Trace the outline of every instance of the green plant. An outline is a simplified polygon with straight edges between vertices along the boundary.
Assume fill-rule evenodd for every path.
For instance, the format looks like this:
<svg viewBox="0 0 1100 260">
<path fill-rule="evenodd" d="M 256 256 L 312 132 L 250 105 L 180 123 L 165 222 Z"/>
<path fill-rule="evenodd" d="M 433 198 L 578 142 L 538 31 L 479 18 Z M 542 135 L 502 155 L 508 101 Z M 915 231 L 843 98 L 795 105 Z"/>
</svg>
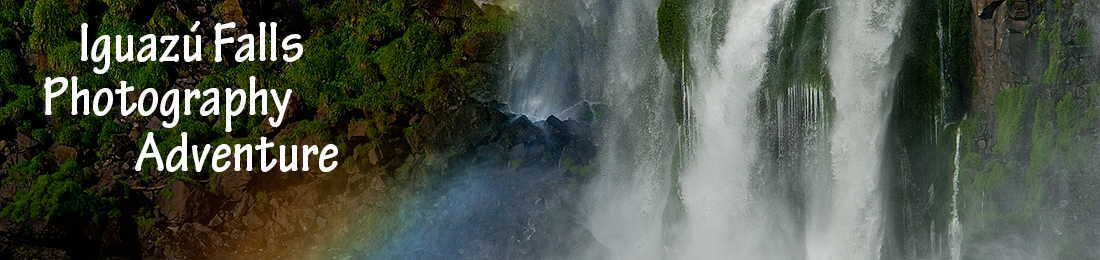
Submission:
<svg viewBox="0 0 1100 260">
<path fill-rule="evenodd" d="M 29 190 L 21 191 L 17 193 L 12 203 L 5 206 L 0 211 L 0 216 L 5 216 L 16 222 L 23 222 L 32 218 L 42 218 L 48 221 L 67 215 L 72 215 L 88 217 L 97 222 L 107 218 L 117 217 L 120 213 L 116 207 L 119 198 L 106 196 L 105 191 L 84 187 L 84 183 L 94 178 L 93 174 L 77 165 L 75 161 L 71 160 L 60 166 L 60 170 L 54 173 L 38 175 Z"/>
<path fill-rule="evenodd" d="M 1018 137 L 1023 130 L 1026 113 L 1030 108 L 1029 86 L 1024 85 L 1007 89 L 1002 91 L 996 96 L 995 101 L 997 112 L 996 136 L 997 142 L 994 148 L 995 152 L 1003 154 L 1013 149 L 1018 143 Z"/>
</svg>

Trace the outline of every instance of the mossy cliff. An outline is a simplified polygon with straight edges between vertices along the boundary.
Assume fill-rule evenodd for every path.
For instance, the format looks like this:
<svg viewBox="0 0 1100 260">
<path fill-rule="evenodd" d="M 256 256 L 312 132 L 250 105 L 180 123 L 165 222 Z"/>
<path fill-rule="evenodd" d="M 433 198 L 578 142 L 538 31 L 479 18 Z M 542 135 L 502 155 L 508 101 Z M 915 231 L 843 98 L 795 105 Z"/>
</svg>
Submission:
<svg viewBox="0 0 1100 260">
<path fill-rule="evenodd" d="M 1090 241 L 1097 241 L 1095 217 L 1100 211 L 1097 202 L 1100 177 L 1095 171 L 1100 165 L 1094 156 L 1100 149 L 1100 139 L 1096 134 L 1100 128 L 1100 78 L 1096 77 L 1100 66 L 1093 57 L 1097 51 L 1092 34 L 1097 25 L 1090 2 L 1070 0 L 1017 0 L 1013 1 L 970 1 L 979 14 L 972 18 L 975 75 L 968 117 L 960 122 L 959 209 L 964 235 L 963 254 L 982 259 L 1016 255 L 1028 258 L 1064 259 L 1095 259 L 1100 253 Z M 1008 252 L 993 252 L 990 248 L 1011 248 Z"/>
<path fill-rule="evenodd" d="M 503 34 L 510 30 L 511 14 L 500 7 L 465 0 L 279 1 L 225 0 L 116 1 L 2 0 L 0 10 L 0 134 L 0 168 L 0 256 L 47 259 L 112 257 L 207 258 L 230 252 L 262 258 L 277 256 L 305 257 L 330 242 L 329 234 L 378 210 L 379 202 L 407 186 L 415 187 L 425 173 L 411 174 L 420 165 L 462 154 L 455 146 L 478 151 L 486 131 L 515 123 L 535 127 L 533 122 L 512 123 L 514 116 L 499 113 L 496 107 L 469 97 L 491 90 L 499 72 Z M 158 116 L 72 116 L 67 112 L 43 115 L 43 78 L 79 76 L 81 89 L 115 88 L 119 81 L 160 90 L 248 87 L 251 75 L 257 78 L 257 88 L 295 90 L 283 125 L 271 128 L 262 116 L 233 118 L 233 132 L 223 133 L 224 117 L 186 115 L 175 128 L 163 129 Z M 80 23 L 89 23 L 91 32 L 99 35 L 200 34 L 208 42 L 218 22 L 237 22 L 236 35 L 259 32 L 258 22 L 278 22 L 278 35 L 300 34 L 306 52 L 299 61 L 213 62 L 213 44 L 205 45 L 202 62 L 116 62 L 106 75 L 92 74 L 93 63 L 80 61 Z M 132 171 L 139 143 L 147 133 L 155 133 L 162 156 L 181 142 L 181 132 L 187 132 L 190 144 L 248 144 L 265 137 L 281 144 L 334 144 L 339 146 L 341 167 L 332 172 L 269 173 L 192 171 L 165 173 L 146 166 L 140 171 Z M 570 160 L 567 172 L 590 173 L 589 160 Z M 54 111 L 69 111 L 69 102 L 54 102 Z M 526 163 L 520 157 L 504 160 L 517 167 Z M 194 22 L 202 22 L 196 33 L 187 31 Z M 560 152 L 544 155 L 555 158 L 563 156 Z M 555 139 L 551 143 L 575 140 Z"/>
</svg>

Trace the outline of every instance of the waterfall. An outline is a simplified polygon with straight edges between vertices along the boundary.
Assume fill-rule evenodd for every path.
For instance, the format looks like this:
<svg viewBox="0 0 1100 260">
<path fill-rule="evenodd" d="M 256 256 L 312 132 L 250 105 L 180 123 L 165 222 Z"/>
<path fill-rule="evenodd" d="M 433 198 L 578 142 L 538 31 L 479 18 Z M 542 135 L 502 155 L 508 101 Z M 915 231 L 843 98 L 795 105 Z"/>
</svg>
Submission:
<svg viewBox="0 0 1100 260">
<path fill-rule="evenodd" d="M 663 254 L 662 215 L 669 192 L 672 155 L 677 130 L 672 97 L 671 80 L 658 53 L 656 12 L 660 1 L 551 1 L 531 0 L 514 2 L 512 7 L 520 13 L 516 32 L 509 36 L 508 53 L 509 75 L 501 94 L 511 110 L 535 118 L 543 118 L 552 114 L 562 118 L 569 118 L 567 108 L 579 101 L 590 101 L 596 109 L 601 130 L 597 137 L 600 148 L 598 175 L 586 190 L 582 207 L 587 209 L 587 228 L 600 244 L 591 246 L 588 258 L 641 259 L 659 259 Z"/>
<path fill-rule="evenodd" d="M 661 58 L 657 38 L 657 11 L 660 1 L 559 1 L 549 4 L 534 0 L 511 3 L 520 14 L 516 32 L 508 36 L 508 78 L 499 98 L 508 101 L 510 111 L 538 118 L 562 113 L 578 101 L 589 101 L 598 109 L 599 174 L 585 190 L 583 205 L 588 230 L 597 242 L 582 255 L 595 259 L 726 259 L 734 256 L 751 259 L 878 259 L 884 231 L 884 187 L 879 183 L 892 88 L 897 70 L 892 57 L 905 3 L 883 0 L 799 1 L 781 0 L 690 1 L 688 16 L 690 35 L 686 52 L 679 54 L 680 74 L 670 73 Z M 677 111 L 686 119 L 677 126 Z M 679 83 L 669 75 L 684 75 Z M 683 93 L 674 92 L 680 83 Z"/>
<path fill-rule="evenodd" d="M 677 131 L 675 121 L 672 81 L 659 54 L 656 17 L 659 1 L 622 1 L 613 4 L 614 18 L 605 22 L 607 42 L 604 46 L 605 57 L 601 83 L 591 86 L 600 90 L 590 98 L 608 108 L 600 120 L 603 130 L 599 139 L 601 149 L 599 157 L 600 174 L 587 190 L 585 205 L 588 209 L 588 227 L 594 237 L 605 247 L 604 256 L 614 259 L 660 259 L 664 254 L 664 235 L 662 218 L 669 192 L 672 155 L 676 142 Z"/>
<path fill-rule="evenodd" d="M 958 198 L 959 186 L 960 160 L 961 156 L 959 151 L 961 135 L 961 127 L 956 127 L 957 132 L 955 142 L 954 171 L 952 177 L 951 217 L 951 220 L 949 224 L 950 259 L 953 260 L 957 260 L 961 259 L 962 236 L 958 213 Z"/>
<path fill-rule="evenodd" d="M 755 216 L 757 204 L 750 190 L 750 177 L 756 157 L 755 122 L 752 111 L 755 94 L 759 88 L 767 65 L 765 54 L 774 35 L 770 25 L 774 17 L 774 11 L 782 1 L 770 0 L 766 1 L 736 1 L 729 4 L 729 19 L 722 44 L 714 55 L 716 59 L 716 66 L 699 66 L 697 84 L 692 87 L 689 103 L 694 143 L 687 159 L 681 179 L 684 215 L 680 255 L 681 259 L 721 259 L 737 255 L 749 258 L 775 258 L 784 251 L 785 245 L 769 245 L 774 242 L 764 238 L 773 230 L 763 228 L 764 219 Z M 692 62 L 707 64 L 707 37 L 696 37 L 696 42 L 692 44 Z M 765 248 L 775 248 L 780 250 L 760 250 Z"/>
<path fill-rule="evenodd" d="M 829 66 L 836 106 L 836 113 L 831 140 L 834 192 L 824 196 L 827 212 L 810 212 L 807 234 L 807 253 L 811 259 L 878 259 L 882 240 L 883 193 L 879 182 L 886 124 L 890 109 L 890 91 L 896 72 L 891 63 L 893 43 L 899 32 L 904 4 L 888 0 L 836 0 L 829 47 Z"/>
</svg>

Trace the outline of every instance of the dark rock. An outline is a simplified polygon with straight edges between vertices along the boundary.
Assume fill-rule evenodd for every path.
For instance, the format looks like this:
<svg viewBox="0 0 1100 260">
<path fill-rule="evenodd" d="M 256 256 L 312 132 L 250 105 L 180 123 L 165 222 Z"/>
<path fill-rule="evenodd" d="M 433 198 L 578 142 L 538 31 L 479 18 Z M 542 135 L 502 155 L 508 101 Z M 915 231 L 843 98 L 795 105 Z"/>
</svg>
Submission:
<svg viewBox="0 0 1100 260">
<path fill-rule="evenodd" d="M 379 191 L 379 192 L 383 190 L 385 186 L 385 182 L 382 175 L 374 175 L 371 179 L 371 183 L 370 188 L 375 191 Z M 385 177 L 389 177 L 387 174 Z"/>
<path fill-rule="evenodd" d="M 190 250 L 184 253 L 197 254 L 206 254 L 218 251 L 218 250 L 227 246 L 223 241 L 223 239 L 218 238 L 218 234 L 208 227 L 202 224 L 190 222 L 182 225 L 176 232 L 177 237 L 187 244 Z"/>
<path fill-rule="evenodd" d="M 141 129 L 137 127 L 136 127 L 132 129 L 130 134 L 128 135 L 131 141 L 135 143 L 141 143 L 139 142 L 143 137 L 142 135 L 144 131 Z"/>
<path fill-rule="evenodd" d="M 499 44 L 504 37 L 498 33 L 478 33 L 469 40 L 466 43 L 463 47 L 464 54 L 466 55 L 468 61 L 479 62 L 489 62 L 499 49 Z"/>
<path fill-rule="evenodd" d="M 236 23 L 237 28 L 242 28 L 248 25 L 248 20 L 246 17 L 240 1 L 241 0 L 226 0 L 220 4 L 221 10 L 221 19 L 223 23 L 234 22 Z"/>
<path fill-rule="evenodd" d="M 114 176 L 119 174 L 123 174 L 125 172 L 121 163 L 117 161 L 110 161 L 112 162 L 105 163 L 99 170 L 101 176 Z"/>
<path fill-rule="evenodd" d="M 356 192 L 366 190 L 371 180 L 368 175 L 360 174 L 355 174 L 348 177 L 346 189 L 350 191 Z"/>
<path fill-rule="evenodd" d="M 172 196 L 157 196 L 157 205 L 160 206 L 160 213 L 166 216 L 169 222 L 173 224 L 180 224 L 191 221 L 199 221 L 204 222 L 211 216 L 212 210 L 216 210 L 216 208 L 209 207 L 209 196 L 205 190 L 200 187 L 195 187 L 181 181 L 177 180 L 171 182 L 168 186 Z"/>
<path fill-rule="evenodd" d="M 0 198 L 4 201 L 12 201 L 18 190 L 16 182 L 10 182 L 2 184 L 4 185 L 0 187 Z"/>
<path fill-rule="evenodd" d="M 16 144 L 21 148 L 25 149 L 33 147 L 38 145 L 38 142 L 27 136 L 22 133 L 18 133 L 17 136 L 16 140 Z"/>
<path fill-rule="evenodd" d="M 316 205 L 320 202 L 319 199 L 318 188 L 311 185 L 299 185 L 291 190 L 291 194 L 295 194 L 297 196 L 294 199 L 297 204 L 306 205 Z"/>
<path fill-rule="evenodd" d="M 986 3 L 979 14 L 979 18 L 984 20 L 993 18 L 995 12 L 999 6 L 1003 4 L 1004 0 L 993 0 L 995 1 L 990 1 Z"/>
<path fill-rule="evenodd" d="M 247 171 L 227 171 L 217 175 L 216 180 L 216 185 L 219 191 L 231 201 L 239 201 L 243 199 L 243 195 L 246 194 L 245 189 L 249 182 L 251 181 L 252 177 L 251 173 Z"/>
<path fill-rule="evenodd" d="M 214 227 L 215 228 L 220 226 L 225 222 L 221 215 L 216 215 L 208 222 L 208 226 L 210 227 Z"/>
<path fill-rule="evenodd" d="M 368 156 L 370 164 L 373 165 L 377 165 L 381 158 L 381 157 L 377 150 L 378 150 L 377 147 L 372 147 L 368 152 Z"/>
<path fill-rule="evenodd" d="M 348 130 L 348 137 L 354 139 L 359 139 L 366 138 L 369 130 L 370 126 L 367 121 L 359 121 L 349 125 Z"/>
<path fill-rule="evenodd" d="M 152 130 L 158 130 L 163 128 L 162 121 L 157 117 L 152 117 L 148 122 L 146 125 L 146 128 Z"/>
<path fill-rule="evenodd" d="M 390 114 L 386 116 L 386 123 L 387 125 L 391 125 L 395 123 L 393 122 L 396 122 L 398 118 L 396 114 Z"/>
<path fill-rule="evenodd" d="M 241 220 L 246 227 L 251 230 L 256 230 L 266 225 L 261 218 L 257 215 L 255 211 L 249 211 L 249 213 L 244 216 Z"/>
<path fill-rule="evenodd" d="M 74 159 L 78 156 L 77 150 L 75 148 L 61 145 L 63 146 L 58 146 L 55 153 L 59 164 L 65 163 L 69 160 Z"/>
<path fill-rule="evenodd" d="M 552 135 L 558 135 L 562 134 L 566 135 L 570 135 L 569 127 L 563 122 L 555 116 L 552 115 L 547 118 L 546 122 L 548 126 L 547 131 Z"/>
<path fill-rule="evenodd" d="M 1019 21 L 1027 21 L 1030 17 L 1030 4 L 1028 0 L 1016 0 L 1013 4 L 1009 13 L 1009 18 Z"/>
</svg>

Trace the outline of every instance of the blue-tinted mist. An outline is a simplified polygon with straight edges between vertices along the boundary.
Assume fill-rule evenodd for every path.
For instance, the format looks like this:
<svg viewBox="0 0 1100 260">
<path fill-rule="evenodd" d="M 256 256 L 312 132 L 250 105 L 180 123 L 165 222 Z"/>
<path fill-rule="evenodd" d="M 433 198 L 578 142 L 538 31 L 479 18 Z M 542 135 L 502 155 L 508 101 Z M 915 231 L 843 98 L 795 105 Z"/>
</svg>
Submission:
<svg viewBox="0 0 1100 260">
<path fill-rule="evenodd" d="M 595 149 L 590 140 L 587 123 L 573 120 L 561 121 L 555 118 L 533 123 L 522 116 L 508 121 L 490 122 L 484 132 L 476 131 L 466 138 L 459 138 L 454 153 L 442 164 L 425 171 L 424 182 L 410 185 L 407 191 L 408 195 L 393 214 L 394 221 L 402 226 L 387 238 L 378 252 L 359 252 L 361 256 L 373 259 L 518 259 L 574 257 L 578 248 L 588 248 L 594 238 L 579 225 L 582 214 L 576 209 L 581 189 L 595 171 L 591 165 Z"/>
</svg>

